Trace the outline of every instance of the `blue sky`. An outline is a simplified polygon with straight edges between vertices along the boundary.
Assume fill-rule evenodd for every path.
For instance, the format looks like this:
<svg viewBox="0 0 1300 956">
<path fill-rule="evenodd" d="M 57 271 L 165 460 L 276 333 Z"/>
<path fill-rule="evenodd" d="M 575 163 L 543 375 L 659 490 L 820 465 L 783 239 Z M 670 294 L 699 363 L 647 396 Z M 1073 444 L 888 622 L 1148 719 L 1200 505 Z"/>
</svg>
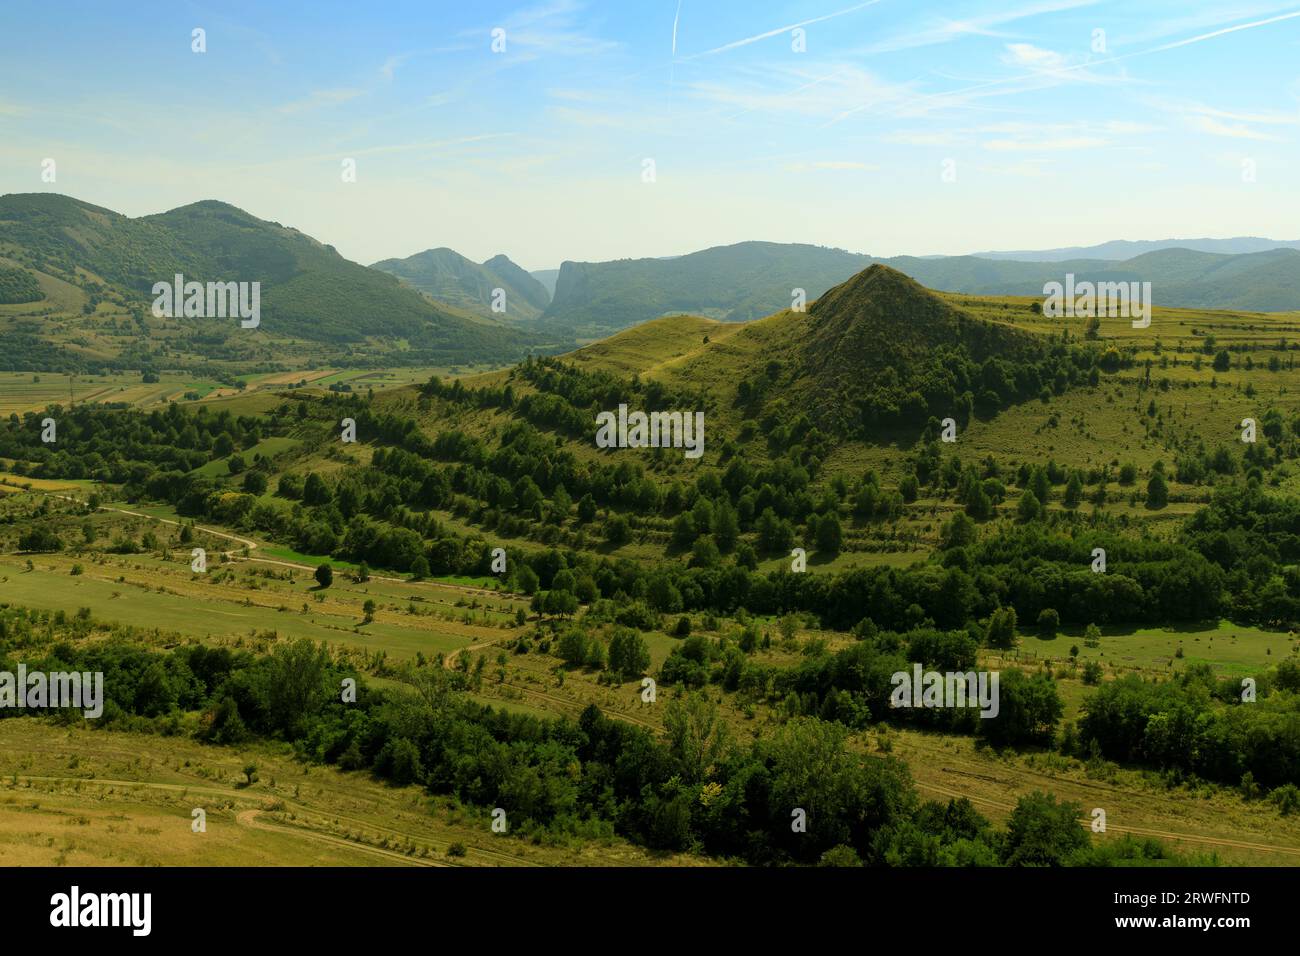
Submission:
<svg viewBox="0 0 1300 956">
<path fill-rule="evenodd" d="M 135 216 L 213 197 L 302 230 L 365 263 L 445 244 L 479 261 L 502 251 L 530 269 L 557 267 L 560 261 L 672 255 L 745 239 L 809 242 L 878 255 L 933 254 L 1086 244 L 1112 239 L 1250 235 L 1300 239 L 1300 2 L 1151 0 L 1005 0 L 998 2 L 683 0 L 540 0 L 529 2 L 107 3 L 7 0 L 0 8 L 0 192 L 58 191 Z M 190 50 L 195 27 L 206 30 L 207 53 Z M 40 180 L 45 158 L 56 160 L 56 182 Z M 356 162 L 356 182 L 342 182 L 343 160 Z M 505 51 L 492 51 L 494 28 L 504 29 Z"/>
</svg>

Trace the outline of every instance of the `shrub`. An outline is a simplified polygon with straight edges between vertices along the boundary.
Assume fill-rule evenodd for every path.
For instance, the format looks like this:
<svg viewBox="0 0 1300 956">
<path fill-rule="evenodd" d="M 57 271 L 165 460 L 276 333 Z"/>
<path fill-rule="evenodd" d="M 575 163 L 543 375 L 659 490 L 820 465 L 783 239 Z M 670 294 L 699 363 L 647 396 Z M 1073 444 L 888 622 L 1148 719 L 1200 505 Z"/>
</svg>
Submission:
<svg viewBox="0 0 1300 956">
<path fill-rule="evenodd" d="M 1060 624 L 1060 615 L 1054 608 L 1045 608 L 1038 614 L 1037 625 L 1042 636 L 1046 639 L 1056 639 Z"/>
</svg>

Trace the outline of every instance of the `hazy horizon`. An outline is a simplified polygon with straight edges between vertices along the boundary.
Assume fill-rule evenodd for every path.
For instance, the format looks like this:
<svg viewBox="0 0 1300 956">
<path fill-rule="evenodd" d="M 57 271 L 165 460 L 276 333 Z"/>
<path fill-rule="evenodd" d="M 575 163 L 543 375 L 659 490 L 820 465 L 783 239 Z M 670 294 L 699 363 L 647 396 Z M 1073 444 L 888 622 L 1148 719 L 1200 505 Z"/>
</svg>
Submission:
<svg viewBox="0 0 1300 956">
<path fill-rule="evenodd" d="M 1075 244 L 1046 248 L 984 249 L 953 253 L 918 253 L 882 251 L 839 247 L 823 242 L 798 242 L 789 239 L 752 237 L 731 243 L 703 246 L 676 253 L 639 255 L 619 258 L 668 260 L 713 248 L 749 242 L 810 245 L 825 248 L 840 248 L 850 253 L 884 259 L 908 256 L 919 258 L 941 258 L 953 256 L 1008 255 L 1015 253 L 1036 254 L 1074 247 Z M 480 264 L 498 255 L 504 255 L 531 273 L 558 271 L 564 261 L 601 262 L 613 260 L 592 260 L 564 257 L 552 265 L 526 266 L 507 249 L 501 249 L 478 258 L 469 255 L 452 245 L 439 244 L 386 256 L 373 260 L 351 260 L 367 266 L 387 260 L 401 260 L 441 248 L 447 248 Z M 1255 239 L 1281 245 L 1300 242 L 1271 236 L 1199 236 L 1144 238 L 1113 237 L 1084 247 L 1120 243 L 1167 243 Z M 251 208 L 242 210 L 266 221 L 278 222 L 283 226 L 296 229 L 325 244 L 332 245 L 348 258 L 331 237 L 311 234 L 292 223 L 267 218 Z M 121 213 L 122 211 L 83 196 L 62 193 L 70 198 Z M 152 210 L 128 218 L 139 218 L 164 213 L 180 207 L 172 206 L 165 209 Z M 205 196 L 192 202 L 214 201 L 227 202 L 219 197 Z"/>
</svg>

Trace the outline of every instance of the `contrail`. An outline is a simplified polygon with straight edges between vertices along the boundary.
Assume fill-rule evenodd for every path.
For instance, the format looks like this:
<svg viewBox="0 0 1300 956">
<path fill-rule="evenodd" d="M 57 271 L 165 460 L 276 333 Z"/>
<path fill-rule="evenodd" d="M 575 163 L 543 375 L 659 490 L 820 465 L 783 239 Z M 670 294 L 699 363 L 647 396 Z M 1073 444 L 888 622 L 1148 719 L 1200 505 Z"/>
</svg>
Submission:
<svg viewBox="0 0 1300 956">
<path fill-rule="evenodd" d="M 920 99 L 924 100 L 957 96 L 967 93 L 1020 81 L 1033 77 L 1062 75 L 1097 66 L 1121 61 L 1187 46 L 1227 34 L 1300 17 L 1300 11 L 1294 11 L 1282 15 L 1225 28 L 1143 50 L 1051 70 L 1043 70 L 1036 73 L 1002 78 L 951 91 L 923 95 Z M 825 125 L 832 125 L 875 104 L 866 104 L 843 112 Z"/>
<path fill-rule="evenodd" d="M 802 27 L 834 18 L 874 5 L 882 0 L 867 0 L 867 1 L 839 11 L 779 28 L 751 37 L 729 43 L 719 47 L 683 58 L 684 59 L 693 59 L 716 54 L 747 45 Z"/>
<path fill-rule="evenodd" d="M 672 54 L 675 58 L 676 53 L 678 24 L 680 16 L 681 4 L 681 0 L 678 0 L 677 8 L 674 19 L 672 37 Z"/>
<path fill-rule="evenodd" d="M 1148 53 L 1161 52 L 1199 42 L 1226 34 L 1285 20 L 1300 17 L 1300 10 L 1266 19 L 1239 25 L 1218 30 L 1187 39 L 1166 44 L 1144 52 Z"/>
</svg>

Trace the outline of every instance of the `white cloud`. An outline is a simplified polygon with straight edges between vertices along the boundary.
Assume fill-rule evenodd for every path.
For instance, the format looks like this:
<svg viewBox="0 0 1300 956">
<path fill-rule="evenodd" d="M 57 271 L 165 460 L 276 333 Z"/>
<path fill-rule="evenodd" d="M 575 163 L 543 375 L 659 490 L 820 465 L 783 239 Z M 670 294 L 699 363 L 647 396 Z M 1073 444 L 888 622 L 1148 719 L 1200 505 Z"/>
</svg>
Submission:
<svg viewBox="0 0 1300 956">
<path fill-rule="evenodd" d="M 390 82 L 393 80 L 397 70 L 410 58 L 411 54 L 401 54 L 388 57 L 384 63 L 380 66 L 379 71 L 380 75 L 386 80 Z"/>
<path fill-rule="evenodd" d="M 873 165 L 854 161 L 838 161 L 828 160 L 805 163 L 795 163 L 784 165 L 784 170 L 788 172 L 800 172 L 828 170 L 833 171 L 875 171 L 879 168 Z"/>
<path fill-rule="evenodd" d="M 1100 128 L 1105 132 L 1117 135 L 1137 135 L 1162 131 L 1163 127 L 1151 124 L 1132 121 L 1107 121 L 1100 124 Z"/>
<path fill-rule="evenodd" d="M 1026 159 L 1017 163 L 1001 165 L 981 165 L 977 167 L 980 172 L 1014 177 L 1039 179 L 1049 176 L 1048 172 L 1044 167 L 1042 160 L 1032 159 Z"/>
<path fill-rule="evenodd" d="M 1189 128 L 1198 132 L 1226 138 L 1266 141 L 1283 141 L 1283 137 L 1254 129 L 1256 125 L 1271 126 L 1289 126 L 1300 125 L 1300 114 L 1295 113 L 1261 110 L 1244 111 L 1224 109 L 1197 102 L 1150 99 L 1148 103 L 1154 108 L 1181 118 Z"/>
<path fill-rule="evenodd" d="M 353 88 L 346 89 L 316 90 L 304 98 L 281 105 L 277 110 L 282 113 L 289 114 L 306 112 L 347 102 L 363 95 L 364 90 Z"/>
<path fill-rule="evenodd" d="M 881 136 L 882 141 L 893 144 L 920 146 L 946 146 L 951 145 L 958 139 L 953 133 L 941 131 L 933 132 L 920 132 L 898 131 Z"/>
<path fill-rule="evenodd" d="M 1000 152 L 1023 151 L 1055 151 L 1099 148 L 1110 145 L 1110 141 L 1100 137 L 1090 136 L 1075 136 L 1033 140 L 1025 139 L 1007 139 L 987 141 L 981 145 L 987 150 Z"/>
<path fill-rule="evenodd" d="M 639 133 L 671 134 L 675 131 L 671 119 L 650 114 L 644 110 L 630 109 L 626 112 L 616 112 L 594 109 L 585 109 L 551 104 L 544 110 L 547 117 L 556 121 L 586 128 L 619 130 Z"/>
<path fill-rule="evenodd" d="M 1209 116 L 1195 116 L 1189 118 L 1191 127 L 1197 131 L 1217 136 L 1229 138 L 1265 141 L 1280 141 L 1282 137 L 1253 130 L 1244 124 L 1236 124 L 1226 123 Z"/>
<path fill-rule="evenodd" d="M 593 103 L 606 101 L 609 97 L 605 94 L 595 91 L 567 88 L 551 88 L 546 91 L 547 95 L 555 99 L 577 102 Z"/>
<path fill-rule="evenodd" d="M 741 71 L 734 81 L 701 81 L 689 85 L 690 95 L 698 99 L 740 109 L 742 113 L 755 112 L 798 115 L 820 118 L 832 117 L 851 104 L 867 104 L 878 106 L 897 102 L 915 95 L 907 85 L 885 81 L 870 72 L 854 66 L 843 66 L 820 76 L 790 68 L 752 68 Z M 773 88 L 779 81 L 781 88 Z"/>
<path fill-rule="evenodd" d="M 622 44 L 596 36 L 586 30 L 576 16 L 583 6 L 571 0 L 556 1 L 521 10 L 501 20 L 472 30 L 461 31 L 460 37 L 480 39 L 486 49 L 490 41 L 491 30 L 500 27 L 505 30 L 506 52 L 514 59 L 520 59 L 515 50 L 525 50 L 525 58 L 542 54 L 565 56 L 588 56 L 610 52 L 620 48 Z"/>
<path fill-rule="evenodd" d="M 1036 70 L 1057 70 L 1066 64 L 1066 59 L 1062 54 L 1027 43 L 1011 43 L 1006 45 L 1006 51 L 1001 59 L 1004 64 Z"/>
<path fill-rule="evenodd" d="M 1104 77 L 1094 71 L 1097 67 L 1127 61 L 1198 44 L 1227 35 L 1272 25 L 1300 17 L 1300 10 L 1233 25 L 1220 24 L 1218 29 L 1153 47 L 1098 59 L 1089 59 L 1052 68 L 1042 66 L 1027 73 L 976 83 L 960 89 L 927 95 L 921 98 L 926 111 L 945 106 L 949 107 L 967 105 L 971 98 L 986 96 L 1002 96 L 1044 88 L 1044 84 L 1053 85 L 1052 81 L 1062 82 L 1073 79 L 1097 83 L 1129 82 L 1126 76 Z M 864 105 L 845 111 L 831 122 L 836 123 L 870 106 Z"/>
</svg>

